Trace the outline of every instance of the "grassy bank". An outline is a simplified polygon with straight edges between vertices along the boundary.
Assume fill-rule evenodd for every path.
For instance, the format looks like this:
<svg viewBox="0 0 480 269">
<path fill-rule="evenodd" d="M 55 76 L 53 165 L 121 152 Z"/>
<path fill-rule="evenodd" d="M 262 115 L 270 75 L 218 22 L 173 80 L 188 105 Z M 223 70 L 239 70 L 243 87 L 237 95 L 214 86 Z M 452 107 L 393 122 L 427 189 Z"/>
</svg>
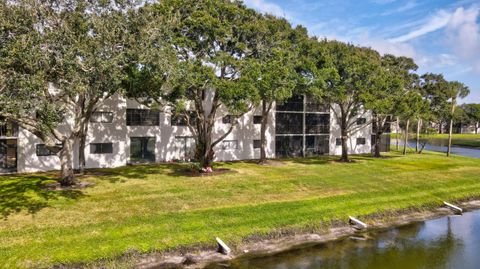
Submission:
<svg viewBox="0 0 480 269">
<path fill-rule="evenodd" d="M 403 156 L 392 153 L 387 158 L 375 159 L 367 157 L 355 157 L 355 163 L 345 164 L 334 162 L 329 157 L 308 159 L 285 160 L 281 166 L 260 166 L 250 162 L 224 163 L 222 167 L 232 169 L 233 173 L 209 177 L 185 177 L 179 171 L 186 165 L 170 164 L 150 166 L 140 166 L 101 170 L 81 180 L 96 183 L 94 187 L 79 190 L 63 191 L 47 191 L 42 188 L 43 184 L 52 180 L 49 174 L 44 174 L 0 177 L 0 210 L 5 216 L 0 225 L 0 260 L 4 267 L 46 266 L 58 263 L 83 263 L 105 258 L 114 258 L 134 249 L 142 252 L 171 249 L 198 243 L 212 245 L 213 236 L 220 236 L 228 243 L 234 243 L 250 235 L 267 233 L 282 228 L 320 227 L 334 220 L 345 220 L 348 215 L 359 216 L 418 207 L 431 207 L 439 205 L 443 200 L 455 200 L 480 196 L 480 160 L 463 157 L 446 158 L 441 154 L 433 153 Z"/>
<path fill-rule="evenodd" d="M 480 134 L 453 134 L 452 137 L 452 145 L 456 146 L 474 148 L 480 148 Z M 428 136 L 428 139 L 445 140 L 449 139 L 448 138 L 448 134 L 434 134 Z"/>
<path fill-rule="evenodd" d="M 480 134 L 453 134 L 452 139 L 452 145 L 455 146 L 473 148 L 480 148 Z M 426 139 L 430 141 L 435 144 L 447 144 L 448 138 L 448 134 L 433 134 L 425 135 L 421 134 L 421 139 Z M 390 135 L 393 138 L 399 137 L 399 138 L 403 139 L 403 134 L 396 134 L 394 133 Z M 416 134 L 409 134 L 409 139 L 416 139 Z"/>
</svg>

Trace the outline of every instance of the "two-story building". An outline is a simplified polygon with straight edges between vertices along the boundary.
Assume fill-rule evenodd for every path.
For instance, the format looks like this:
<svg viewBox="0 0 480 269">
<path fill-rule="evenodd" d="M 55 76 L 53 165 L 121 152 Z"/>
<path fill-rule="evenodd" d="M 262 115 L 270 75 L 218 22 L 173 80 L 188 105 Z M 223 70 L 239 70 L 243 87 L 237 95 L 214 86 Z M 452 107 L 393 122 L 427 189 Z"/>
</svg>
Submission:
<svg viewBox="0 0 480 269">
<path fill-rule="evenodd" d="M 116 95 L 100 103 L 90 121 L 87 137 L 85 155 L 87 168 L 117 167 L 135 163 L 166 162 L 174 160 L 191 160 L 194 154 L 195 140 L 182 118 L 174 116 L 168 109 L 161 111 L 149 109 L 135 101 Z M 271 111 L 267 127 L 267 158 L 302 157 L 324 155 L 341 155 L 341 143 L 339 126 L 330 108 L 305 96 L 296 96 Z M 55 170 L 60 168 L 58 153 L 49 150 L 41 140 L 30 132 L 11 123 L 7 123 L 0 126 L 0 172 L 29 172 Z M 259 108 L 242 116 L 233 130 L 215 149 L 215 157 L 217 161 L 224 161 L 258 159 L 260 155 L 260 130 L 261 114 Z M 372 126 L 367 124 L 372 114 L 367 112 L 356 120 L 360 128 L 349 136 L 349 154 L 363 154 L 372 152 Z M 218 137 L 225 133 L 232 123 L 232 117 L 224 110 L 220 109 L 216 119 L 214 137 Z M 74 146 L 74 166 L 78 168 L 78 145 Z M 388 143 L 386 139 L 383 150 L 388 150 Z"/>
</svg>

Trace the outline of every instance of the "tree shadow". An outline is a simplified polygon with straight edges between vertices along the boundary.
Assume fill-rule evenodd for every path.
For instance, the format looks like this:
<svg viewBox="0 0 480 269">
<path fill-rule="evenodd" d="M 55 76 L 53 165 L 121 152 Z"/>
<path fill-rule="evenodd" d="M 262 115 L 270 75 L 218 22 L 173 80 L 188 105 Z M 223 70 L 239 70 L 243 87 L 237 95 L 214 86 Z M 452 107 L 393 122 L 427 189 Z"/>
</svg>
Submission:
<svg viewBox="0 0 480 269">
<path fill-rule="evenodd" d="M 149 175 L 168 175 L 172 170 L 174 171 L 180 167 L 184 166 L 184 164 L 168 163 L 153 163 L 151 164 L 140 164 L 124 166 L 125 167 L 111 168 L 87 169 L 86 172 L 85 177 L 94 177 L 99 180 L 105 180 L 111 183 L 122 183 L 129 179 L 135 179 L 144 180 L 148 179 Z"/>
<path fill-rule="evenodd" d="M 338 157 L 332 156 L 318 156 L 316 157 L 296 158 L 287 159 L 283 159 L 281 160 L 289 161 L 293 163 L 301 164 L 306 165 L 318 165 L 327 164 L 332 162 L 339 158 Z"/>
<path fill-rule="evenodd" d="M 79 190 L 72 189 L 66 190 L 49 190 L 46 185 L 54 183 L 57 181 L 46 175 L 10 175 L 8 176 L 0 176 L 0 213 L 5 220 L 12 214 L 25 211 L 32 215 L 45 208 L 50 206 L 50 201 L 57 200 L 62 197 L 68 199 L 76 200 L 86 196 Z"/>
</svg>

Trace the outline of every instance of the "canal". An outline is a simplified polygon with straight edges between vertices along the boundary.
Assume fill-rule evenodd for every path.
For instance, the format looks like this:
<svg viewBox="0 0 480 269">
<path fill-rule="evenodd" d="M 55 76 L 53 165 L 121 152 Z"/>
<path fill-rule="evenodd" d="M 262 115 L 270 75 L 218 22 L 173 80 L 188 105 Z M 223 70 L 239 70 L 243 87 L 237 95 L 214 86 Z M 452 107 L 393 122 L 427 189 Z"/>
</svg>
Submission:
<svg viewBox="0 0 480 269">
<path fill-rule="evenodd" d="M 471 148 L 465 147 L 457 147 L 453 146 L 451 150 L 451 153 L 457 155 L 476 158 L 480 158 L 480 149 Z M 440 152 L 447 152 L 447 146 L 448 141 L 444 139 L 436 139 L 434 140 L 429 140 L 425 147 L 425 150 Z M 408 147 L 412 148 L 414 149 L 416 144 L 416 140 L 409 140 L 408 143 Z M 395 147 L 395 139 L 392 139 L 391 146 L 392 148 Z M 399 144 L 402 148 L 403 144 L 403 141 L 400 141 Z"/>
<path fill-rule="evenodd" d="M 385 230 L 369 232 L 360 236 L 350 237 L 337 241 L 308 246 L 266 257 L 247 257 L 219 264 L 214 264 L 206 268 L 214 269 L 221 268 L 233 268 L 244 269 L 248 268 L 277 269 L 349 268 L 371 269 L 388 268 L 396 269 L 413 268 L 451 268 L 476 269 L 480 268 L 480 211 L 466 212 L 461 216 L 448 216 Z"/>
</svg>

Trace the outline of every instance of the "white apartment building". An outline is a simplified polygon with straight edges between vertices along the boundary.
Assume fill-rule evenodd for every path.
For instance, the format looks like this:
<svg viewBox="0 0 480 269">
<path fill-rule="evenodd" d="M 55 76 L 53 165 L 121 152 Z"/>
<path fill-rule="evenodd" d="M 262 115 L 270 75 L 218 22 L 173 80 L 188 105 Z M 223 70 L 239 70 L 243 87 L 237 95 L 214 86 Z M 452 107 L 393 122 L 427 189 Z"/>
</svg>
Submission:
<svg viewBox="0 0 480 269">
<path fill-rule="evenodd" d="M 175 117 L 168 111 L 151 110 L 135 101 L 116 95 L 100 103 L 90 122 L 85 151 L 86 168 L 100 168 L 124 166 L 129 164 L 154 162 L 167 162 L 175 160 L 189 160 L 193 158 L 195 140 L 182 118 Z M 296 157 L 325 155 L 340 155 L 341 151 L 339 126 L 328 106 L 316 103 L 305 96 L 297 96 L 272 110 L 267 127 L 267 157 L 272 158 Z M 59 158 L 56 153 L 47 149 L 41 140 L 29 132 L 10 123 L 0 126 L 0 172 L 30 172 L 56 170 L 60 169 Z M 226 161 L 256 159 L 260 158 L 260 128 L 261 114 L 259 108 L 242 116 L 234 129 L 215 149 L 215 161 Z M 371 125 L 365 125 L 349 137 L 349 150 L 351 154 L 371 153 L 373 140 Z M 219 137 L 229 129 L 231 117 L 221 110 L 217 114 L 215 136 Z M 370 120 L 371 112 L 357 119 L 357 125 L 363 125 Z M 74 150 L 74 166 L 78 169 L 78 144 Z M 389 136 L 385 136 L 385 141 L 382 142 L 383 150 L 389 150 Z"/>
</svg>

